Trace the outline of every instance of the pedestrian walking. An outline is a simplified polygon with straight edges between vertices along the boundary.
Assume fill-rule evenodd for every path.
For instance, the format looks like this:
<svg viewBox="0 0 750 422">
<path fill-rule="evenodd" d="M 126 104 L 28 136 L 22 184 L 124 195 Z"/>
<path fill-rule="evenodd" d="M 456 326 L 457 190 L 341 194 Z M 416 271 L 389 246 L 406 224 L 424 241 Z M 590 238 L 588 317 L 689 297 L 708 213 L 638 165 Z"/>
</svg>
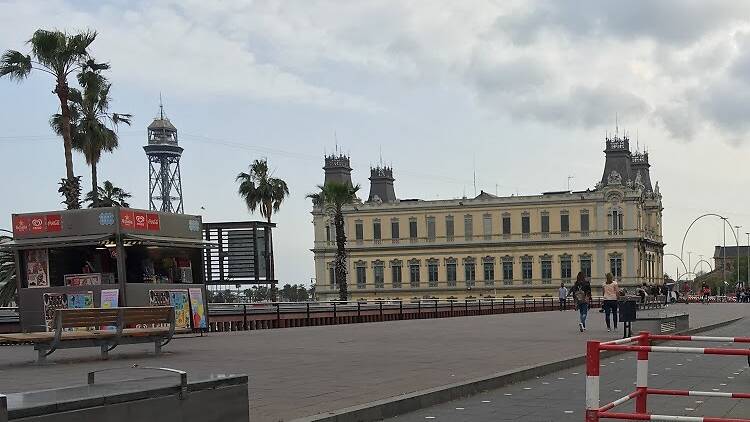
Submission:
<svg viewBox="0 0 750 422">
<path fill-rule="evenodd" d="M 612 314 L 612 318 L 614 325 L 614 329 L 617 330 L 618 320 L 618 304 L 619 288 L 618 284 L 614 279 L 611 273 L 607 273 L 605 282 L 603 286 L 603 306 L 605 314 L 605 320 L 608 332 L 613 331 L 610 322 L 610 314 Z"/>
<path fill-rule="evenodd" d="M 568 293 L 568 289 L 566 288 L 564 283 L 561 283 L 558 293 L 559 293 L 559 305 L 560 311 L 564 311 L 566 307 Z"/>
<path fill-rule="evenodd" d="M 709 302 L 709 296 L 711 291 L 710 288 L 707 283 L 704 282 L 701 289 L 702 297 L 701 299 L 704 304 L 708 304 Z"/>
<path fill-rule="evenodd" d="M 570 292 L 574 299 L 575 304 L 580 316 L 579 331 L 582 332 L 586 330 L 586 321 L 588 314 L 589 305 L 592 298 L 591 287 L 590 283 L 586 278 L 582 272 L 579 272 L 575 283 Z"/>
</svg>

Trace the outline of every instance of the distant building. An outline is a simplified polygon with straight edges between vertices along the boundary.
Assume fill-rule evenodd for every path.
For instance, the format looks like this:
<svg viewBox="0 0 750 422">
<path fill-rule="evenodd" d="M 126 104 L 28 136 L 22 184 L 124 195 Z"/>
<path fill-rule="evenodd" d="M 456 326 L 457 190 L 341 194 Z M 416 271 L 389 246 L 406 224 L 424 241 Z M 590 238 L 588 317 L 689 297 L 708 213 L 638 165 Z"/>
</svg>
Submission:
<svg viewBox="0 0 750 422">
<path fill-rule="evenodd" d="M 736 270 L 734 263 L 738 256 L 740 260 L 748 259 L 750 248 L 747 246 L 728 246 L 725 248 L 721 246 L 715 246 L 714 257 L 713 255 L 715 269 L 720 271 L 724 267 L 727 271 Z M 726 248 L 726 256 L 724 251 Z"/>
<path fill-rule="evenodd" d="M 348 258 L 348 287 L 352 299 L 366 298 L 401 299 L 424 298 L 511 297 L 554 295 L 561 282 L 571 284 L 579 271 L 591 278 L 594 285 L 600 285 L 609 271 L 628 287 L 644 282 L 661 282 L 663 273 L 662 204 L 658 184 L 652 188 L 647 153 L 630 153 L 628 137 L 606 138 L 604 173 L 595 188 L 576 192 L 550 192 L 539 195 L 500 197 L 484 192 L 473 198 L 440 200 L 398 199 L 395 194 L 393 168 L 379 166 L 371 169 L 369 198 L 345 209 Z M 323 299 L 337 299 L 338 292 L 333 265 L 336 246 L 333 225 L 324 209 L 315 206 L 312 212 L 315 235 L 314 252 L 318 296 Z M 352 183 L 349 156 L 325 156 L 325 180 Z"/>
</svg>

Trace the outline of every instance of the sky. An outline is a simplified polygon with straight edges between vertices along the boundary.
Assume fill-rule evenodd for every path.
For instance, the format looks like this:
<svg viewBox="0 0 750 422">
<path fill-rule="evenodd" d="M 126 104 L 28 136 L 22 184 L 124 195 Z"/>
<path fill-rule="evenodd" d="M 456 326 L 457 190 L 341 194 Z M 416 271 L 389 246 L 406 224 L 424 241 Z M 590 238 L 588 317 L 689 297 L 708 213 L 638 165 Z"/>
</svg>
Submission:
<svg viewBox="0 0 750 422">
<path fill-rule="evenodd" d="M 0 0 L 0 49 L 29 50 L 25 43 L 36 29 L 96 30 L 99 34 L 91 49 L 94 58 L 111 64 L 112 111 L 133 114 L 132 126 L 119 127 L 120 149 L 103 157 L 98 175 L 133 193 L 133 207 L 147 208 L 146 127 L 158 113 L 159 95 L 185 149 L 181 160 L 186 213 L 202 214 L 205 221 L 260 219 L 250 214 L 237 194 L 236 175 L 257 158 L 267 158 L 275 176 L 287 181 L 291 194 L 273 220 L 279 225 L 274 237 L 277 275 L 282 283 L 309 283 L 313 275 L 311 203 L 304 197 L 323 181 L 323 155 L 337 148 L 351 156 L 354 178 L 367 196 L 369 167 L 381 161 L 393 166 L 397 197 L 431 199 L 473 196 L 475 189 L 505 195 L 565 190 L 571 175 L 571 189 L 593 188 L 603 173 L 605 133 L 628 131 L 632 147 L 650 152 L 651 176 L 663 193 L 665 252 L 679 255 L 686 228 L 699 214 L 724 214 L 739 229 L 741 245 L 749 243 L 750 199 L 746 164 L 750 151 L 750 2 L 685 0 L 469 1 L 364 0 L 352 1 L 52 1 Z M 59 108 L 50 76 L 37 72 L 21 83 L 0 78 L 0 228 L 10 228 L 10 213 L 60 209 L 57 183 L 65 173 L 62 143 L 48 127 L 48 118 Z M 707 218 L 694 225 L 685 242 L 685 260 L 711 259 L 714 246 L 723 243 L 721 220 Z M 89 172 L 81 155 L 75 155 L 75 170 L 90 186 Z M 667 256 L 664 269 L 674 277 L 679 261 Z"/>
</svg>

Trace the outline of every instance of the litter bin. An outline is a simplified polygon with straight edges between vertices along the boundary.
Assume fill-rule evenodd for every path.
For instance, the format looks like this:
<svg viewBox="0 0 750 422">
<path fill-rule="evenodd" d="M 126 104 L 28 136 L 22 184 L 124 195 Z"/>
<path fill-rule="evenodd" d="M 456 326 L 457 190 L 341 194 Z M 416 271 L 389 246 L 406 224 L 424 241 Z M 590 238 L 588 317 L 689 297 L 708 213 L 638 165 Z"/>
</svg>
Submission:
<svg viewBox="0 0 750 422">
<path fill-rule="evenodd" d="M 635 299 L 626 299 L 624 300 L 620 300 L 618 304 L 619 316 L 619 320 L 623 323 L 624 329 L 624 338 L 632 336 L 631 323 L 636 320 L 637 300 Z"/>
</svg>

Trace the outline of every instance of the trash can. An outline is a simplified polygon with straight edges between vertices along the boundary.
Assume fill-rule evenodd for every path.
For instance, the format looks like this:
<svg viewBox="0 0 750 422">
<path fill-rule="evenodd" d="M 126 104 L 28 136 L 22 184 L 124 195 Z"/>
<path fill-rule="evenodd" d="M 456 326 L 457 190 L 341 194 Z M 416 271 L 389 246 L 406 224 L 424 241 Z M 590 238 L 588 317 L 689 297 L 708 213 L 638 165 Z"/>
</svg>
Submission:
<svg viewBox="0 0 750 422">
<path fill-rule="evenodd" d="M 624 300 L 620 300 L 618 304 L 619 316 L 619 320 L 623 323 L 624 331 L 623 338 L 631 337 L 632 335 L 631 323 L 636 320 L 636 312 L 638 305 L 637 299 L 633 298 L 629 298 Z"/>
</svg>

